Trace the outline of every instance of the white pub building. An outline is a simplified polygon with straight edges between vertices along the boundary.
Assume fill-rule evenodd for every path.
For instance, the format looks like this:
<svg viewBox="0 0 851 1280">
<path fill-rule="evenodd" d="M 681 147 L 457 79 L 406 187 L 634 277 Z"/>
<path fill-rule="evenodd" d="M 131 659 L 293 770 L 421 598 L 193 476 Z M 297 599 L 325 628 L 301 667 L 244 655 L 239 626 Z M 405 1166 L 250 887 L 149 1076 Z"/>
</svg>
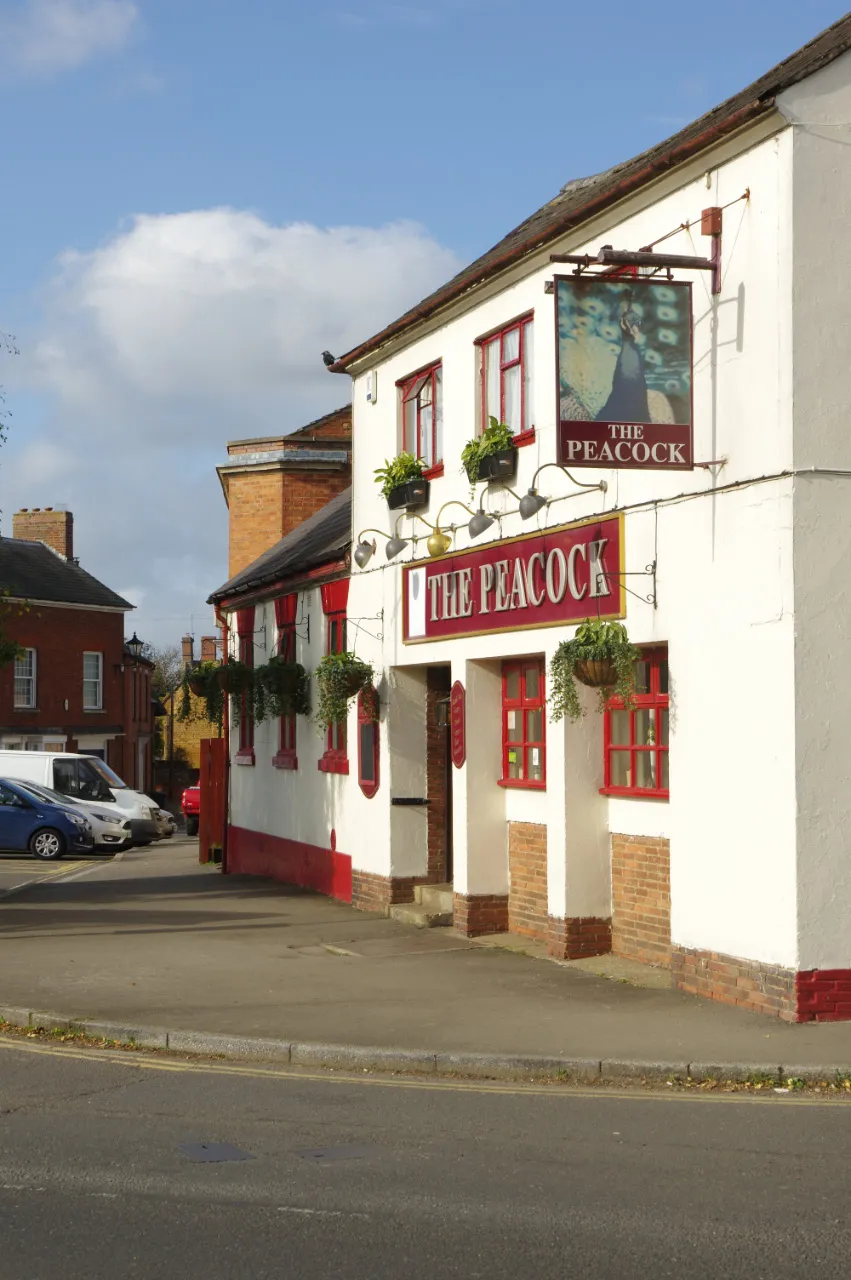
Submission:
<svg viewBox="0 0 851 1280">
<path fill-rule="evenodd" d="M 560 959 L 609 952 L 671 968 L 678 987 L 794 1020 L 851 1018 L 851 164 L 851 17 L 845 18 L 736 97 L 636 159 L 567 186 L 498 245 L 405 315 L 331 365 L 352 381 L 351 573 L 325 585 L 303 577 L 290 613 L 275 604 L 282 580 L 228 584 L 213 596 L 235 632 L 254 625 L 254 645 L 276 653 L 282 617 L 313 620 L 294 652 L 311 669 L 328 647 L 347 647 L 375 667 L 378 724 L 353 700 L 346 729 L 327 739 L 300 718 L 297 768 L 277 768 L 278 726 L 258 724 L 249 761 L 231 734 L 229 869 L 256 870 L 324 888 L 364 908 L 437 916 L 468 935 L 509 930 L 539 939 Z M 583 620 L 620 619 L 640 652 L 634 703 L 599 709 L 596 690 L 584 689 L 581 720 L 552 720 L 550 660 Z M 391 511 L 374 471 L 404 451 L 423 459 L 427 484 Z M 514 437 L 486 477 L 470 485 L 460 454 L 496 418 Z"/>
</svg>

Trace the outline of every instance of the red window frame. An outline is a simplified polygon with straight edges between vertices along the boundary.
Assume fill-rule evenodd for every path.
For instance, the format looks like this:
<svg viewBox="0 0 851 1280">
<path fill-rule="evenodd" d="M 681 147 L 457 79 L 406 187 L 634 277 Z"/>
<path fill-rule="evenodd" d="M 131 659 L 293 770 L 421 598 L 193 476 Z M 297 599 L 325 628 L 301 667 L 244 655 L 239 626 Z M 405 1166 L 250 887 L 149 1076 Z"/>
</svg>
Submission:
<svg viewBox="0 0 851 1280">
<path fill-rule="evenodd" d="M 363 794 L 368 798 L 372 798 L 380 787 L 380 746 L 379 725 L 377 717 L 377 695 L 373 689 L 359 693 L 357 706 L 358 712 L 358 783 Z M 368 762 L 371 777 L 364 777 L 364 762 Z M 365 750 L 365 736 L 368 744 Z"/>
<path fill-rule="evenodd" d="M 507 787 L 546 790 L 546 676 L 544 659 L 528 658 L 502 663 L 502 777 L 498 784 Z M 529 737 L 527 711 L 541 711 L 541 738 Z M 532 751 L 539 751 L 541 778 L 529 778 L 528 774 L 533 765 Z M 527 687 L 527 675 L 533 668 L 537 673 L 537 690 L 531 693 Z M 512 698 L 508 693 L 509 678 L 516 673 L 518 677 L 518 695 Z M 519 751 L 522 777 L 510 777 L 510 766 L 517 763 L 516 755 Z M 515 760 L 510 759 L 511 752 L 515 753 Z M 514 716 L 514 728 L 509 726 Z"/>
<path fill-rule="evenodd" d="M 236 758 L 238 764 L 255 764 L 254 746 L 255 734 L 255 726 L 248 691 L 239 694 L 240 704 L 239 745 Z M 249 668 L 254 668 L 254 607 L 239 611 L 237 615 L 238 649 L 238 659 Z"/>
<path fill-rule="evenodd" d="M 498 344 L 499 374 L 499 422 L 505 421 L 505 372 L 513 368 L 519 368 L 520 391 L 520 427 L 514 432 L 515 446 L 521 446 L 534 440 L 535 430 L 532 419 L 533 405 L 527 402 L 527 377 L 531 380 L 533 372 L 528 366 L 527 351 L 534 322 L 534 313 L 530 312 L 510 322 L 503 327 L 476 340 L 479 356 L 480 431 L 484 430 L 489 421 L 488 402 L 487 351 L 492 346 Z M 505 339 L 514 332 L 518 332 L 518 353 L 516 357 L 505 359 Z"/>
<path fill-rule="evenodd" d="M 281 658 L 288 663 L 296 661 L 295 624 L 298 597 L 295 593 L 275 600 L 276 621 L 279 629 L 278 651 Z M 273 765 L 280 769 L 294 770 L 298 769 L 297 746 L 297 714 L 294 712 L 280 716 L 279 724 L 279 748 L 273 759 Z"/>
<path fill-rule="evenodd" d="M 600 790 L 604 794 L 662 799 L 669 800 L 668 769 L 669 746 L 668 723 L 669 701 L 667 668 L 668 662 L 667 646 L 642 649 L 638 663 L 647 665 L 647 681 L 638 679 L 633 708 L 626 710 L 622 698 L 613 698 L 608 702 L 604 716 L 604 785 Z M 614 742 L 613 712 L 628 715 L 628 742 Z M 640 757 L 651 757 L 654 786 L 637 785 Z M 628 785 L 612 779 L 618 775 L 613 767 L 616 757 L 628 757 L 627 775 Z M 652 741 L 647 739 L 648 731 L 652 732 Z M 646 778 L 646 764 L 641 768 Z M 622 731 L 615 736 L 624 737 Z"/>
<path fill-rule="evenodd" d="M 431 474 L 443 464 L 443 440 L 438 438 L 438 417 L 442 428 L 442 362 L 439 361 L 401 380 L 396 384 L 399 389 L 402 418 L 402 449 L 421 459 Z M 430 449 L 423 448 L 423 432 L 421 394 L 426 385 L 431 389 L 431 408 Z M 405 406 L 415 398 L 416 403 L 414 435 L 412 440 Z"/>
<path fill-rule="evenodd" d="M 345 722 L 328 725 L 326 741 L 326 750 L 319 763 L 320 770 L 327 772 L 349 774 L 349 764 L 347 752 L 347 726 Z M 345 609 L 326 613 L 326 653 L 339 653 L 346 652 L 346 638 L 347 622 Z"/>
</svg>

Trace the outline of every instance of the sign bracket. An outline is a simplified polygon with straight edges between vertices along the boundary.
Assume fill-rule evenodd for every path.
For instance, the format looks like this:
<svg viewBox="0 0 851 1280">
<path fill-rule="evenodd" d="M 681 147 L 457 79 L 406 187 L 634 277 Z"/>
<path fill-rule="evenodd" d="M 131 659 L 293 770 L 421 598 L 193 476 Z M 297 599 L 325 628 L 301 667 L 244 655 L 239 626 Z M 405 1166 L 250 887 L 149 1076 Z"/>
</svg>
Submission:
<svg viewBox="0 0 851 1280">
<path fill-rule="evenodd" d="M 597 575 L 598 607 L 599 611 L 600 592 L 603 586 L 608 587 L 609 579 L 617 579 L 625 592 L 650 605 L 655 609 L 658 607 L 657 594 L 657 581 L 656 577 L 657 563 L 655 559 L 641 571 L 631 571 L 620 573 L 608 571 L 603 571 Z M 648 576 L 652 578 L 652 591 L 644 595 L 631 589 L 621 580 L 629 576 Z"/>
</svg>

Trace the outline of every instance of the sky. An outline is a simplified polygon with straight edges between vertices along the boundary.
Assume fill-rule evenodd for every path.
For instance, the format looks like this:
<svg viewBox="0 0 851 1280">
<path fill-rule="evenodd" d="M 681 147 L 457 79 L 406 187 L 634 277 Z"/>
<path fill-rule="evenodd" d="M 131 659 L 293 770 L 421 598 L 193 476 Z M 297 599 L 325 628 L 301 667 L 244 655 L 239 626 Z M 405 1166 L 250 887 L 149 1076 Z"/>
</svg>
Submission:
<svg viewBox="0 0 851 1280">
<path fill-rule="evenodd" d="M 214 629 L 205 598 L 227 578 L 227 514 L 215 468 L 226 459 L 226 441 L 294 429 L 348 400 L 348 379 L 326 374 L 319 353 L 340 353 L 370 336 L 506 234 L 571 179 L 599 171 L 656 143 L 740 89 L 844 14 L 844 4 L 828 0 L 714 0 L 711 6 L 668 0 L 610 0 L 603 6 L 567 0 L 409 0 L 327 0 L 0 0 L 0 331 L 14 335 L 17 355 L 0 352 L 9 434 L 0 454 L 0 532 L 11 536 L 12 513 L 20 507 L 64 506 L 74 512 L 76 550 L 83 566 L 137 606 L 126 627 L 159 646 Z"/>
</svg>

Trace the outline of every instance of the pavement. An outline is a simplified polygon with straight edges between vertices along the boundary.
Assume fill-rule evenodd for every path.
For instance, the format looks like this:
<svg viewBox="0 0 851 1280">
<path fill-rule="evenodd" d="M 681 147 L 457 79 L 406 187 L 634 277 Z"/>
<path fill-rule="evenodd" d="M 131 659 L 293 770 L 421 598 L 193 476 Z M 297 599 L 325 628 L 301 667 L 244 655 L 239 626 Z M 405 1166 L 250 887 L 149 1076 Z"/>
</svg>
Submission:
<svg viewBox="0 0 851 1280">
<path fill-rule="evenodd" d="M 596 1090 L 375 1076 L 312 1078 L 272 1067 L 174 1060 L 156 1055 L 104 1052 L 0 1037 L 0 1267 L 3 1280 L 175 1280 L 276 1280 L 291 1276 L 329 1280 L 565 1280 L 634 1280 L 691 1277 L 701 1280 L 844 1280 L 849 1271 L 848 1164 L 851 1104 L 844 1099 Z"/>
<path fill-rule="evenodd" d="M 771 1074 L 820 1078 L 851 1070 L 851 1023 L 793 1025 L 680 993 L 662 975 L 620 962 L 555 963 L 515 950 L 472 942 L 448 929 L 418 930 L 290 886 L 257 878 L 228 876 L 197 863 L 197 841 L 177 838 L 32 885 L 0 900 L 0 1013 L 9 1022 L 85 1026 L 94 1034 L 188 1052 L 260 1057 L 301 1064 L 499 1076 L 562 1075 L 579 1078 Z"/>
</svg>

